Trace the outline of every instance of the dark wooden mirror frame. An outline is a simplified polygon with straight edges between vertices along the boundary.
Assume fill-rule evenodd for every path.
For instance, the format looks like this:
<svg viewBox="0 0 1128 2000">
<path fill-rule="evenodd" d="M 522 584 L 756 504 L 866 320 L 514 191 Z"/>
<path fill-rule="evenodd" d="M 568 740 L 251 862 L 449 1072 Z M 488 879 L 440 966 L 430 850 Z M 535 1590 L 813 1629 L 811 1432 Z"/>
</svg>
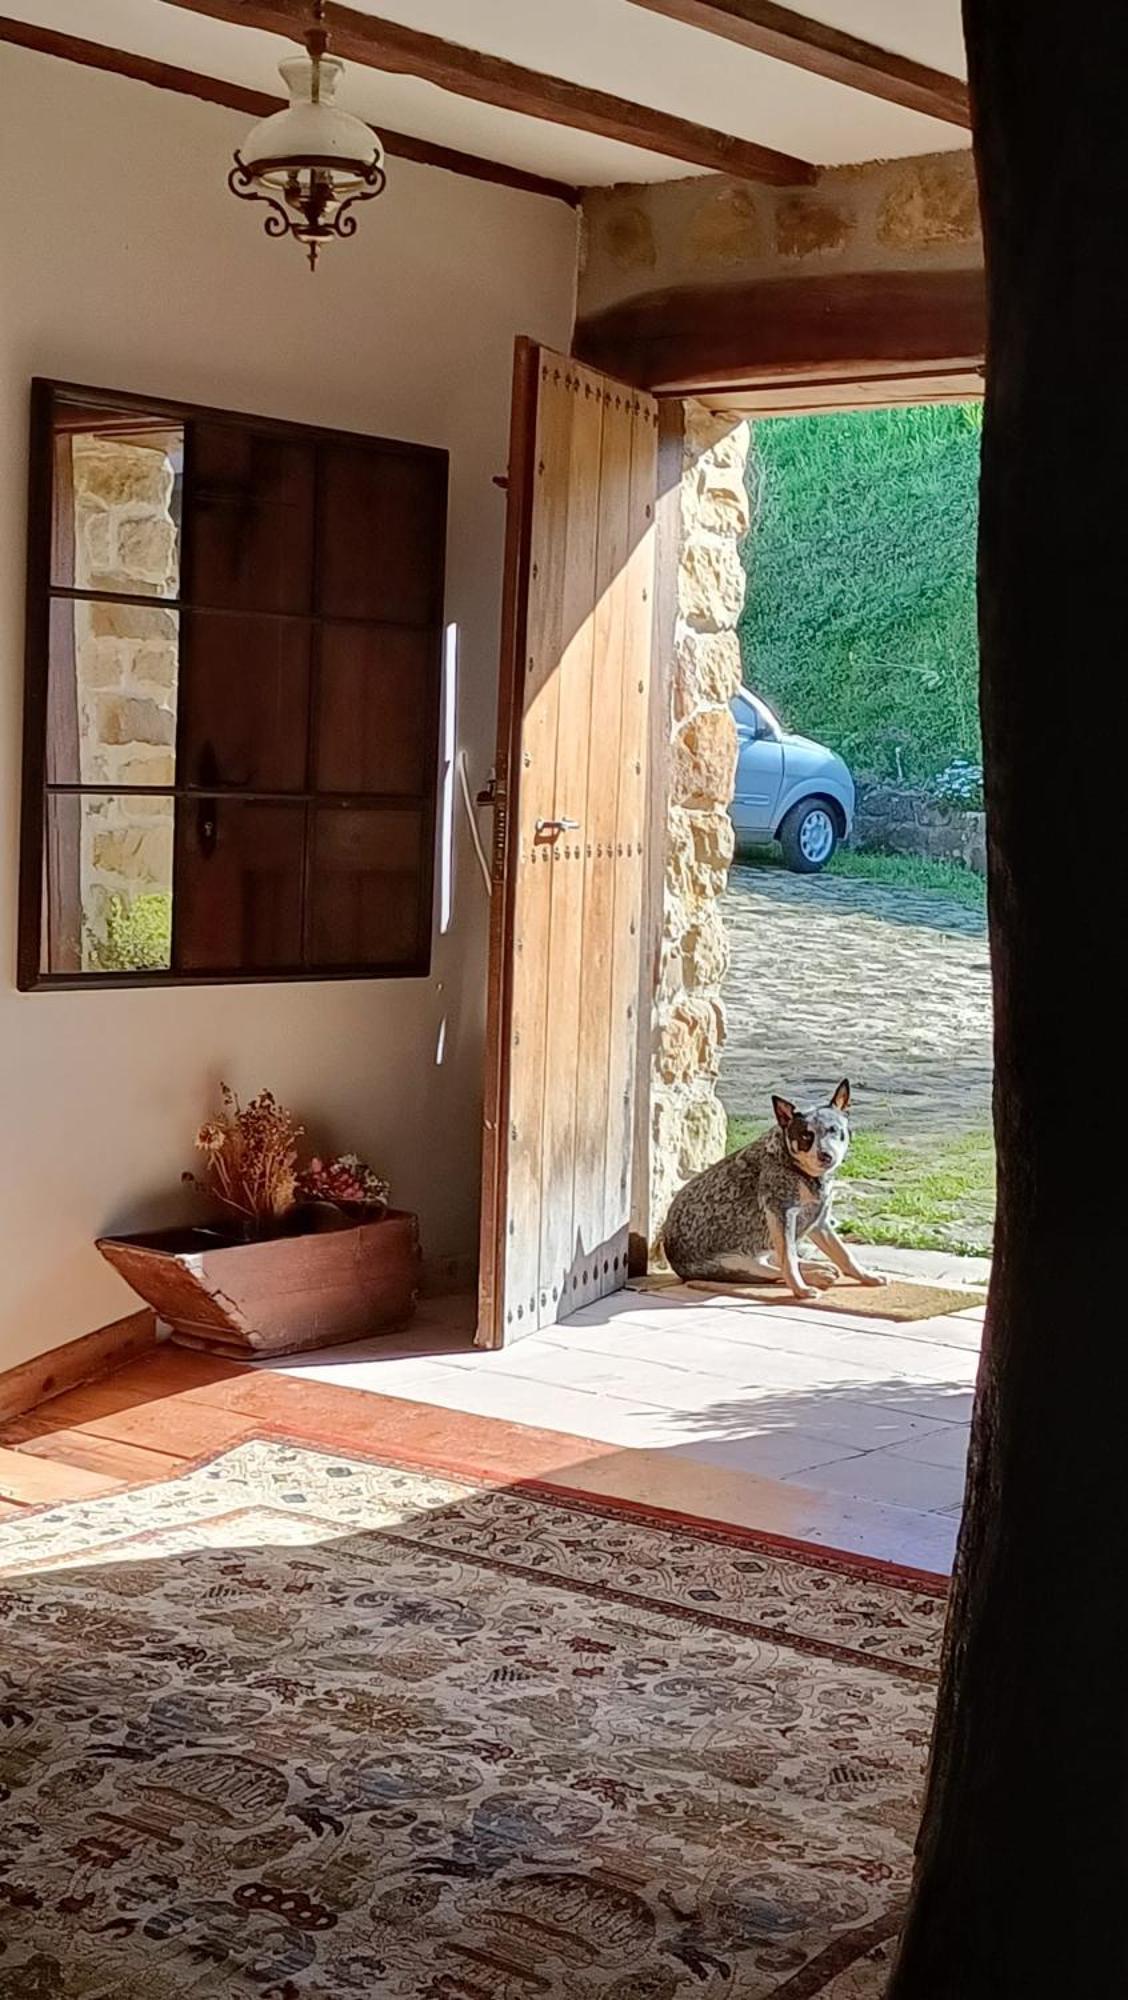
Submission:
<svg viewBox="0 0 1128 2000">
<path fill-rule="evenodd" d="M 67 990 L 425 976 L 430 969 L 443 648 L 443 592 L 449 455 L 440 449 L 190 404 L 36 378 L 31 393 L 24 723 L 17 977 L 20 991 Z M 53 572 L 55 453 L 58 411 L 70 403 L 184 427 L 188 465 L 194 426 L 229 427 L 257 438 L 312 446 L 314 467 L 308 610 L 285 614 L 309 627 L 309 713 L 304 719 L 305 787 L 269 795 L 227 782 L 191 783 L 181 757 L 185 701 L 178 698 L 173 783 L 130 788 L 115 782 L 58 784 L 48 783 L 50 620 L 52 603 L 68 598 L 164 607 L 181 615 L 215 614 L 216 604 L 192 597 L 192 503 L 189 476 L 181 535 L 178 595 L 132 597 L 119 591 L 60 588 Z M 46 968 L 48 802 L 54 792 L 120 795 L 131 789 L 172 798 L 175 821 L 173 872 L 173 963 L 168 969 L 51 971 Z M 301 810 L 301 963 L 194 967 L 177 963 L 175 939 L 176 890 L 185 801 L 256 799 L 267 797 Z M 425 686 L 421 689 L 420 782 L 414 791 L 338 793 L 316 788 L 314 706 L 320 684 L 320 633 L 331 625 L 412 630 L 425 645 Z M 428 530 L 421 552 L 421 591 L 428 605 L 426 619 L 409 621 L 347 612 L 336 618 L 322 608 L 319 577 L 325 539 L 323 466 L 333 448 L 383 461 L 411 461 L 423 491 Z M 311 951 L 313 853 L 318 814 L 335 808 L 382 812 L 418 815 L 417 865 L 410 875 L 419 892 L 412 947 L 385 961 L 317 962 Z"/>
</svg>

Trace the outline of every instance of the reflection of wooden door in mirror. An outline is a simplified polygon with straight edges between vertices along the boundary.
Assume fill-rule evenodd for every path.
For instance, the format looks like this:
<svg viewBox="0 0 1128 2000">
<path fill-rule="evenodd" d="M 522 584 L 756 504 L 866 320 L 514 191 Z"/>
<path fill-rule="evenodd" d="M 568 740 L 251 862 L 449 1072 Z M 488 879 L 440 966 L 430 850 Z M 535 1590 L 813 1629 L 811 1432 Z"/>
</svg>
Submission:
<svg viewBox="0 0 1128 2000">
<path fill-rule="evenodd" d="M 657 470 L 657 405 L 650 398 L 531 343 L 521 342 L 516 357 L 494 832 L 479 1341 L 496 1346 L 557 1320 L 626 1281 L 638 1023 Z"/>
</svg>

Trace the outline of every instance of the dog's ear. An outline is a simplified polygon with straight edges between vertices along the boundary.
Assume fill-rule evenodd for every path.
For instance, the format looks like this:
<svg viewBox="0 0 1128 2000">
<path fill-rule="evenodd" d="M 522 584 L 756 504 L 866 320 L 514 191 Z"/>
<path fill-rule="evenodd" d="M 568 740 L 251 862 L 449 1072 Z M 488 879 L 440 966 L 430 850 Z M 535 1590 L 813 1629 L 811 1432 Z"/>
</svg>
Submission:
<svg viewBox="0 0 1128 2000">
<path fill-rule="evenodd" d="M 832 1107 L 842 1112 L 848 1111 L 850 1103 L 850 1087 L 848 1079 L 843 1079 L 836 1088 L 830 1101 Z"/>
<path fill-rule="evenodd" d="M 786 1130 L 795 1116 L 795 1107 L 793 1103 L 774 1094 L 772 1100 L 776 1121 L 782 1129 Z"/>
</svg>

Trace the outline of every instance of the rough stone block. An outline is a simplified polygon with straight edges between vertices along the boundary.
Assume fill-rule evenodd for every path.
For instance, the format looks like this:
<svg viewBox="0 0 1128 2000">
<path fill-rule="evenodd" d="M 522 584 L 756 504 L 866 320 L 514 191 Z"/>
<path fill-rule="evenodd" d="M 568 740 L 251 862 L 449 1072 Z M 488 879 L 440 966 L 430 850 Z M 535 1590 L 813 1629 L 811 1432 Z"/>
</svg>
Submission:
<svg viewBox="0 0 1128 2000">
<path fill-rule="evenodd" d="M 175 756 L 173 749 L 163 750 L 157 749 L 147 754 L 137 754 L 122 760 L 117 773 L 117 781 L 124 785 L 171 785 L 174 781 Z M 141 746 L 129 746 L 137 750 Z"/>
<path fill-rule="evenodd" d="M 164 511 L 168 505 L 173 491 L 173 471 L 163 451 L 97 439 L 76 438 L 74 446 L 73 468 L 76 493 L 94 498 L 106 505 L 145 505 Z"/>
<path fill-rule="evenodd" d="M 162 888 L 167 886 L 171 878 L 172 826 L 168 823 L 149 827 L 126 826 L 95 833 L 93 841 L 93 858 L 95 867 L 107 874 L 115 875 L 131 882 Z"/>
<path fill-rule="evenodd" d="M 124 575 L 163 585 L 175 573 L 176 555 L 176 530 L 172 521 L 159 514 L 119 517 L 115 523 L 115 559 L 118 568 Z"/>
<path fill-rule="evenodd" d="M 687 527 L 738 539 L 747 534 L 750 524 L 750 503 L 742 467 L 735 465 L 717 465 L 710 455 L 700 461 L 697 470 L 696 490 L 688 496 Z"/>
<path fill-rule="evenodd" d="M 157 746 L 171 746 L 174 740 L 175 724 L 171 710 L 145 698 L 125 695 L 112 695 L 99 698 L 97 726 L 100 740 L 107 745 L 147 744 Z"/>
<path fill-rule="evenodd" d="M 714 881 L 713 893 L 718 896 L 723 892 L 734 853 L 735 841 L 733 825 L 727 810 L 720 810 L 693 813 L 689 823 L 695 863 L 701 869 L 708 870 Z"/>
<path fill-rule="evenodd" d="M 658 1078 L 666 1085 L 676 1085 L 694 1073 L 694 1059 L 689 1026 L 675 1014 L 671 1013 L 661 1021 L 656 1038 L 655 1067 Z"/>
<path fill-rule="evenodd" d="M 668 1014 L 660 1019 L 657 1040 L 657 1062 L 659 1076 L 668 1084 L 686 1083 L 699 1078 L 715 1078 L 719 1068 L 719 1053 L 724 1034 L 724 1017 L 718 1002 L 687 994 L 680 997 Z"/>
<path fill-rule="evenodd" d="M 620 270 L 644 270 L 653 268 L 658 260 L 652 219 L 641 206 L 633 205 L 626 207 L 613 207 L 605 212 L 600 234 L 601 245 L 609 260 Z"/>
<path fill-rule="evenodd" d="M 91 636 L 84 640 L 77 650 L 77 679 L 80 686 L 91 689 L 116 687 L 120 685 L 129 664 L 130 646 L 116 639 L 101 639 Z"/>
<path fill-rule="evenodd" d="M 727 1147 L 727 1117 L 715 1094 L 703 1092 L 690 1098 L 682 1110 L 680 1140 L 676 1154 L 678 1178 L 682 1185 L 713 1164 L 724 1155 Z"/>
<path fill-rule="evenodd" d="M 132 640 L 160 640 L 176 642 L 178 630 L 177 614 L 159 607 L 128 605 L 102 601 L 89 606 L 90 630 L 95 637 L 115 637 Z"/>
<path fill-rule="evenodd" d="M 110 523 L 110 514 L 101 511 L 80 513 L 80 534 L 85 570 L 91 574 L 108 572 L 112 568 Z"/>
<path fill-rule="evenodd" d="M 696 921 L 687 931 L 683 939 L 683 979 L 686 990 L 720 988 L 727 973 L 729 962 L 729 947 L 726 929 L 719 915 L 716 902 L 712 900 L 700 909 Z"/>
<path fill-rule="evenodd" d="M 763 253 L 764 229 L 756 197 L 746 188 L 737 184 L 723 184 L 703 199 L 690 219 L 686 235 L 686 247 L 692 262 L 703 267 L 718 266 L 725 267 L 747 263 Z"/>
<path fill-rule="evenodd" d="M 744 603 L 746 581 L 735 540 L 694 537 L 683 548 L 678 578 L 678 602 L 681 615 L 690 623 L 704 630 L 727 630 L 735 627 Z"/>
<path fill-rule="evenodd" d="M 927 248 L 948 243 L 971 242 L 980 234 L 977 188 L 970 154 L 956 153 L 910 161 L 898 170 L 882 202 L 877 220 L 877 234 L 882 244 L 896 249 Z"/>
<path fill-rule="evenodd" d="M 719 804 L 727 804 L 732 797 L 738 749 L 735 725 L 727 707 L 703 710 L 681 728 L 673 746 L 671 782 L 674 803 L 693 808 L 711 808 Z"/>
<path fill-rule="evenodd" d="M 708 410 L 703 404 L 691 399 L 685 405 L 684 449 L 687 463 L 694 464 L 706 452 L 711 453 L 717 464 L 744 464 L 749 450 L 750 428 L 746 420 L 734 418 Z"/>
<path fill-rule="evenodd" d="M 136 680 L 148 683 L 165 690 L 172 690 L 176 685 L 178 666 L 178 654 L 176 644 L 164 641 L 145 643 L 137 648 L 132 663 L 132 677 Z"/>
<path fill-rule="evenodd" d="M 838 204 L 817 196 L 793 195 L 782 200 L 776 212 L 776 248 L 780 255 L 797 260 L 838 251 L 846 245 L 854 231 L 854 218 Z"/>
<path fill-rule="evenodd" d="M 680 721 L 696 708 L 708 705 L 727 705 L 741 685 L 742 671 L 740 642 L 735 630 L 707 634 L 685 628 L 679 633 L 675 649 L 673 684 L 675 713 Z"/>
</svg>

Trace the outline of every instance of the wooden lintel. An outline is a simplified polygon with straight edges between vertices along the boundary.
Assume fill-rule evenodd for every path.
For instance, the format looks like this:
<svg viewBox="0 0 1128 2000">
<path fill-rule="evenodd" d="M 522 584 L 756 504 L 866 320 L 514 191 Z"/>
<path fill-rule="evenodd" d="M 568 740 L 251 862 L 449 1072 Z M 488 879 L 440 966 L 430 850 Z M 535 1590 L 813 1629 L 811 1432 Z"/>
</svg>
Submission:
<svg viewBox="0 0 1128 2000">
<path fill-rule="evenodd" d="M 789 379 L 810 382 L 831 378 L 842 382 L 928 369 L 974 371 L 983 365 L 986 336 L 983 271 L 977 268 L 951 271 L 888 271 L 754 282 L 728 287 L 690 287 L 649 294 L 578 322 L 574 350 L 581 360 L 659 395 L 715 394 Z"/>
</svg>

